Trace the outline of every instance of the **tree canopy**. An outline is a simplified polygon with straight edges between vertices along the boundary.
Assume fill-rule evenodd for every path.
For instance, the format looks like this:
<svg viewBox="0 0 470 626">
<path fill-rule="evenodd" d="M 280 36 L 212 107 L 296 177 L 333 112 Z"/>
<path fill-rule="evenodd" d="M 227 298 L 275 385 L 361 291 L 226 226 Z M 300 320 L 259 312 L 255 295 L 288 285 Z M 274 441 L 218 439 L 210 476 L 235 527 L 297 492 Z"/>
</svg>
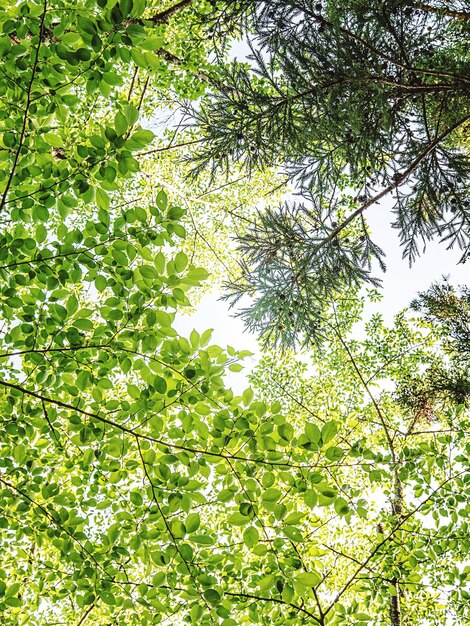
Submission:
<svg viewBox="0 0 470 626">
<path fill-rule="evenodd" d="M 309 342 L 320 319 L 324 303 L 331 295 L 367 281 L 377 285 L 376 271 L 383 265 L 383 254 L 367 227 L 367 209 L 388 195 L 393 196 L 393 226 L 399 230 L 405 256 L 413 263 L 425 243 L 434 238 L 461 249 L 463 263 L 469 252 L 469 206 L 468 202 L 469 154 L 461 137 L 468 135 L 470 71 L 468 41 L 470 19 L 461 2 L 453 7 L 408 1 L 327 2 L 276 0 L 269 2 L 247 0 L 227 3 L 233 20 L 241 25 L 253 51 L 248 63 L 235 63 L 225 69 L 223 88 L 207 93 L 204 105 L 193 112 L 208 141 L 200 146 L 194 161 L 196 168 L 228 169 L 232 159 L 243 161 L 249 171 L 277 164 L 294 183 L 302 198 L 260 213 L 256 225 L 240 237 L 240 252 L 243 262 L 239 278 L 231 281 L 228 297 L 235 300 L 248 293 L 256 303 L 242 313 L 249 327 L 290 345 L 299 334 Z"/>
<path fill-rule="evenodd" d="M 206 143 L 204 127 L 188 131 L 174 104 L 181 99 L 201 104 L 203 93 L 235 94 L 228 82 L 234 64 L 218 56 L 233 29 L 258 18 L 244 2 L 102 0 L 0 3 L 0 400 L 0 619 L 5 626 L 198 624 L 204 626 L 333 624 L 411 626 L 469 623 L 469 477 L 468 290 L 439 284 L 417 296 L 414 313 L 402 312 L 389 328 L 376 313 L 359 336 L 355 324 L 363 319 L 364 297 L 351 288 L 347 296 L 330 293 L 322 314 L 322 342 L 304 354 L 265 352 L 246 387 L 239 395 L 227 387 L 227 374 L 241 372 L 247 351 L 211 343 L 211 330 L 197 329 L 182 337 L 174 328 L 175 316 L 189 307 L 210 279 L 214 282 L 223 270 L 211 268 L 204 246 L 224 259 L 228 234 L 253 220 L 253 204 L 280 183 L 275 168 L 245 176 L 241 162 L 232 164 L 230 186 L 205 170 L 195 184 L 182 179 L 191 165 L 181 160 L 182 148 L 191 160 Z M 458 20 L 457 29 L 466 30 L 465 12 L 443 16 L 433 5 L 422 5 L 433 20 Z M 161 130 L 164 117 L 175 114 L 176 128 Z M 451 124 L 451 109 L 442 114 L 442 124 Z M 264 78 L 259 89 L 272 98 Z M 366 297 L 379 302 L 380 296 L 372 290 Z M 234 221 L 220 231 L 227 214 Z"/>
</svg>

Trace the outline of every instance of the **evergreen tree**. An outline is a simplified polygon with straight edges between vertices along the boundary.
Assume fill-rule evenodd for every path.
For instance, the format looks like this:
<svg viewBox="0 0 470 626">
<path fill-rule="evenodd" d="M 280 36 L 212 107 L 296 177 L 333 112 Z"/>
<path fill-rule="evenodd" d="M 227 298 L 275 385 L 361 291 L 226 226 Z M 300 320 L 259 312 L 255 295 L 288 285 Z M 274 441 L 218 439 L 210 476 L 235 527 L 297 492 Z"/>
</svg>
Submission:
<svg viewBox="0 0 470 626">
<path fill-rule="evenodd" d="M 413 262 L 426 242 L 434 238 L 461 249 L 464 262 L 470 250 L 470 205 L 467 192 L 470 169 L 470 157 L 461 138 L 469 127 L 470 57 L 468 42 L 470 18 L 463 3 L 455 2 L 446 6 L 399 0 L 332 0 L 322 3 L 306 0 L 228 1 L 223 26 L 231 19 L 245 29 L 252 49 L 250 63 L 233 63 L 223 76 L 224 89 L 214 91 L 193 114 L 207 140 L 196 157 L 196 171 L 207 167 L 228 169 L 232 160 L 245 162 L 247 169 L 281 166 L 303 197 L 303 202 L 285 203 L 274 211 L 260 213 L 255 227 L 241 238 L 241 277 L 230 285 L 227 296 L 234 301 L 245 293 L 255 298 L 254 304 L 240 313 L 252 329 L 289 344 L 301 335 L 310 342 L 320 323 L 325 302 L 340 289 L 351 288 L 365 281 L 376 282 L 371 273 L 371 262 L 375 257 L 383 266 L 382 251 L 372 242 L 365 218 L 366 210 L 389 193 L 394 195 L 394 227 L 399 229 L 405 256 Z"/>
<path fill-rule="evenodd" d="M 447 353 L 447 359 L 438 358 L 428 369 L 425 375 L 411 375 L 403 380 L 398 390 L 398 399 L 406 406 L 416 411 L 416 416 L 425 415 L 432 418 L 437 406 L 470 405 L 470 290 L 465 286 L 457 290 L 447 282 L 433 284 L 426 292 L 421 293 L 412 303 L 412 308 L 422 314 L 427 322 L 432 324 L 435 332 L 441 334 L 444 346 Z"/>
<path fill-rule="evenodd" d="M 457 290 L 448 281 L 433 284 L 429 290 L 420 294 L 412 303 L 412 308 L 423 313 L 427 321 L 442 328 L 450 352 L 455 354 L 461 362 L 470 361 L 470 290 L 466 285 Z"/>
</svg>

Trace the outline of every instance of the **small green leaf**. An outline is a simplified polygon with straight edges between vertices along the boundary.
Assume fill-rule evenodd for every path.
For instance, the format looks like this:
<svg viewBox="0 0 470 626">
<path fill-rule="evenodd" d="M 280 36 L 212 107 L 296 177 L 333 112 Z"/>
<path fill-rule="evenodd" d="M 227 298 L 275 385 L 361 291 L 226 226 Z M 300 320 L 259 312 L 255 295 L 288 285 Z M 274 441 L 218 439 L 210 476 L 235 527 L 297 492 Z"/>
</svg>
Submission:
<svg viewBox="0 0 470 626">
<path fill-rule="evenodd" d="M 114 127 L 118 136 L 120 136 L 124 135 L 128 128 L 128 124 L 127 120 L 125 116 L 122 112 L 119 111 L 115 116 L 114 121 Z"/>
<path fill-rule="evenodd" d="M 325 455 L 327 459 L 333 462 L 337 461 L 341 459 L 343 455 L 343 451 L 340 447 L 334 446 L 330 447 L 326 451 Z"/>
<path fill-rule="evenodd" d="M 166 210 L 168 203 L 168 199 L 166 193 L 162 190 L 160 190 L 157 195 L 156 198 L 156 203 L 158 208 L 162 211 Z"/>
<path fill-rule="evenodd" d="M 209 604 L 216 605 L 220 602 L 221 598 L 220 594 L 214 589 L 210 588 L 204 591 L 204 597 Z"/>
<path fill-rule="evenodd" d="M 316 572 L 302 572 L 296 576 L 296 582 L 302 585 L 309 587 L 314 587 L 321 582 L 321 576 Z"/>
<path fill-rule="evenodd" d="M 252 401 L 254 396 L 254 391 L 250 388 L 246 388 L 248 389 L 245 389 L 242 395 L 243 404 L 248 407 Z"/>
<path fill-rule="evenodd" d="M 317 502 L 318 499 L 317 494 L 314 490 L 310 489 L 308 489 L 308 490 L 304 492 L 303 496 L 305 504 L 310 508 L 312 508 L 316 506 Z"/>
<path fill-rule="evenodd" d="M 197 513 L 192 513 L 187 516 L 185 523 L 186 529 L 188 533 L 191 533 L 197 531 L 200 526 L 200 515 Z"/>
<path fill-rule="evenodd" d="M 98 188 L 95 195 L 96 201 L 99 208 L 103 209 L 108 210 L 110 205 L 110 200 L 108 194 L 102 188 Z"/>
<path fill-rule="evenodd" d="M 320 440 L 321 436 L 321 432 L 319 428 L 316 424 L 309 422 L 305 425 L 305 433 L 308 439 L 312 442 L 316 444 L 318 444 Z"/>
<path fill-rule="evenodd" d="M 144 49 L 145 50 L 151 50 L 151 51 L 160 49 L 164 43 L 164 39 L 162 37 L 156 36 L 152 36 L 145 39 L 142 43 L 141 41 L 140 47 Z"/>
<path fill-rule="evenodd" d="M 258 543 L 259 539 L 259 535 L 258 531 L 255 527 L 249 526 L 251 527 L 246 528 L 243 535 L 244 543 L 250 548 L 254 546 Z"/>
<path fill-rule="evenodd" d="M 250 518 L 238 512 L 236 512 L 227 517 L 227 521 L 232 525 L 239 526 L 243 526 L 247 524 L 250 520 Z"/>
<path fill-rule="evenodd" d="M 141 506 L 143 502 L 143 501 L 142 497 L 140 493 L 136 491 L 134 491 L 130 493 L 130 500 L 133 504 L 137 506 Z"/>
<path fill-rule="evenodd" d="M 262 500 L 266 502 L 278 502 L 281 496 L 281 492 L 278 489 L 274 488 L 268 488 L 262 495 Z"/>
<path fill-rule="evenodd" d="M 178 273 L 181 273 L 186 267 L 188 263 L 188 259 L 185 253 L 183 252 L 178 252 L 176 256 L 174 261 L 175 265 L 175 268 Z"/>
<path fill-rule="evenodd" d="M 324 424 L 321 431 L 321 437 L 324 445 L 328 443 L 333 439 L 337 432 L 337 424 L 333 421 L 329 421 Z"/>
<path fill-rule="evenodd" d="M 184 537 L 186 533 L 186 529 L 184 523 L 179 520 L 175 519 L 170 522 L 170 526 L 172 535 L 177 539 L 180 539 Z"/>
<path fill-rule="evenodd" d="M 339 497 L 335 500 L 334 504 L 334 508 L 337 513 L 342 516 L 346 515 L 349 511 L 349 506 L 347 502 L 347 501 L 340 497 Z"/>
<path fill-rule="evenodd" d="M 163 377 L 156 375 L 153 379 L 153 386 L 158 393 L 162 394 L 162 395 L 166 393 L 167 389 L 167 383 L 165 379 Z"/>
</svg>

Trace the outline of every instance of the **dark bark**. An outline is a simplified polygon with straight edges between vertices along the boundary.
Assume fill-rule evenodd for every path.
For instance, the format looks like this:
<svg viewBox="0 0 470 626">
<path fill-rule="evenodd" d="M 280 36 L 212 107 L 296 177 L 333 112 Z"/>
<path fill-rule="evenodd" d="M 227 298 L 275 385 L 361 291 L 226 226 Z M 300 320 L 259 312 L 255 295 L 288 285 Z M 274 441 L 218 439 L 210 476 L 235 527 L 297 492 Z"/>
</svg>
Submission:
<svg viewBox="0 0 470 626">
<path fill-rule="evenodd" d="M 176 13 L 192 4 L 193 0 L 179 0 L 181 1 L 145 20 L 158 24 L 167 23 L 172 16 Z"/>
</svg>

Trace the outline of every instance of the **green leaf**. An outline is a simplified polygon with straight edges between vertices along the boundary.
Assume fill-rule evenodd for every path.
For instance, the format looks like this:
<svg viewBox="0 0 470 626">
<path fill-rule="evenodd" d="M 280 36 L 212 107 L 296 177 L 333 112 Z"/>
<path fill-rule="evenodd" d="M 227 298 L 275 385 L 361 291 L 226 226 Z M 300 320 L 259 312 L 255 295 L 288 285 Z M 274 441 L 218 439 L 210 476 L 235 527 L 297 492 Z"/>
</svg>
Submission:
<svg viewBox="0 0 470 626">
<path fill-rule="evenodd" d="M 114 127 L 118 136 L 124 135 L 128 129 L 128 122 L 125 116 L 121 111 L 117 112 L 114 118 Z"/>
<path fill-rule="evenodd" d="M 259 535 L 258 531 L 255 527 L 249 526 L 251 527 L 246 528 L 243 534 L 243 538 L 244 542 L 249 548 L 253 547 L 258 543 L 259 539 Z"/>
<path fill-rule="evenodd" d="M 317 494 L 314 490 L 310 489 L 309 489 L 304 492 L 303 496 L 305 504 L 310 508 L 312 508 L 316 506 L 318 498 L 317 499 Z"/>
<path fill-rule="evenodd" d="M 245 389 L 242 395 L 243 404 L 248 407 L 252 401 L 254 397 L 254 393 L 252 389 L 250 388 L 246 388 L 248 389 Z"/>
<path fill-rule="evenodd" d="M 203 545 L 212 545 L 214 544 L 214 540 L 212 536 L 205 534 L 199 534 L 197 535 L 193 535 L 191 536 L 191 540 L 196 543 Z"/>
<path fill-rule="evenodd" d="M 236 526 L 243 526 L 247 524 L 250 520 L 247 516 L 243 515 L 240 513 L 236 512 L 228 516 L 227 520 L 229 524 Z"/>
<path fill-rule="evenodd" d="M 316 444 L 318 444 L 322 436 L 322 433 L 317 425 L 310 422 L 306 422 L 308 423 L 305 426 L 305 433 L 308 439 L 312 442 Z"/>
<path fill-rule="evenodd" d="M 321 438 L 324 445 L 328 443 L 333 439 L 337 432 L 337 427 L 336 422 L 332 421 L 327 421 L 323 426 L 321 432 Z"/>
<path fill-rule="evenodd" d="M 295 581 L 298 583 L 307 587 L 314 587 L 320 583 L 322 579 L 320 575 L 316 572 L 302 572 L 296 575 Z"/>
<path fill-rule="evenodd" d="M 188 533 L 192 533 L 199 529 L 200 523 L 200 515 L 197 513 L 192 513 L 187 516 L 185 523 L 186 529 Z"/>
<path fill-rule="evenodd" d="M 44 206 L 38 205 L 36 204 L 32 209 L 32 217 L 34 222 L 47 222 L 49 219 L 49 210 Z"/>
<path fill-rule="evenodd" d="M 130 500 L 133 504 L 137 506 L 141 506 L 143 502 L 143 501 L 142 497 L 140 493 L 136 491 L 134 491 L 130 493 Z"/>
<path fill-rule="evenodd" d="M 53 133 L 45 133 L 42 137 L 50 146 L 55 147 L 60 147 L 63 145 L 63 141 L 59 134 Z"/>
<path fill-rule="evenodd" d="M 110 205 L 110 200 L 108 195 L 102 188 L 98 188 L 96 191 L 96 201 L 99 208 L 106 210 L 108 210 Z"/>
<path fill-rule="evenodd" d="M 300 529 L 294 526 L 287 526 L 285 527 L 284 527 L 283 531 L 286 537 L 292 541 L 298 543 L 302 543 L 304 539 L 304 538 Z"/>
<path fill-rule="evenodd" d="M 337 497 L 334 503 L 334 508 L 337 513 L 342 516 L 346 515 L 349 511 L 349 506 L 347 502 L 347 501 L 340 497 Z"/>
<path fill-rule="evenodd" d="M 165 211 L 167 207 L 168 203 L 168 199 L 166 193 L 162 190 L 160 190 L 157 195 L 156 198 L 156 202 L 157 206 L 161 211 Z"/>
<path fill-rule="evenodd" d="M 77 298 L 73 293 L 68 299 L 66 305 L 67 312 L 70 316 L 74 314 L 77 311 L 78 307 L 78 302 Z"/>
<path fill-rule="evenodd" d="M 211 338 L 213 331 L 213 329 L 208 329 L 201 334 L 199 343 L 201 347 L 205 347 Z"/>
<path fill-rule="evenodd" d="M 102 275 L 98 275 L 95 279 L 95 286 L 97 290 L 101 292 L 106 288 L 107 282 L 106 278 Z"/>
<path fill-rule="evenodd" d="M 278 502 L 281 496 L 281 492 L 277 489 L 272 487 L 263 492 L 262 496 L 262 500 L 266 502 Z"/>
<path fill-rule="evenodd" d="M 221 597 L 219 593 L 214 589 L 210 588 L 205 590 L 203 594 L 205 599 L 209 604 L 213 605 L 217 605 L 221 601 Z"/>
<path fill-rule="evenodd" d="M 186 529 L 184 523 L 179 520 L 172 520 L 170 523 L 171 532 L 173 537 L 177 539 L 180 539 L 184 537 L 186 533 Z"/>
<path fill-rule="evenodd" d="M 160 49 L 163 45 L 165 40 L 161 37 L 157 36 L 152 36 L 145 39 L 142 43 L 141 41 L 140 47 L 144 49 L 145 50 L 156 50 Z"/>
<path fill-rule="evenodd" d="M 168 386 L 166 380 L 162 377 L 157 375 L 153 377 L 153 381 L 152 382 L 153 386 L 157 392 L 163 395 L 166 393 L 167 389 Z"/>
<path fill-rule="evenodd" d="M 146 69 L 148 68 L 148 62 L 143 52 L 142 52 L 136 48 L 132 48 L 131 51 L 131 55 L 134 62 L 137 66 L 141 68 Z"/>
<path fill-rule="evenodd" d="M 174 261 L 175 263 L 175 268 L 178 273 L 181 273 L 186 267 L 188 263 L 188 259 L 185 253 L 183 252 L 178 252 L 176 256 Z"/>
<path fill-rule="evenodd" d="M 286 424 L 281 424 L 278 428 L 278 430 L 280 437 L 286 441 L 290 442 L 293 438 L 294 436 L 294 430 L 291 424 L 285 423 Z"/>
<path fill-rule="evenodd" d="M 327 459 L 333 462 L 338 461 L 343 457 L 343 451 L 340 447 L 332 446 L 326 450 L 325 455 Z"/>
</svg>

